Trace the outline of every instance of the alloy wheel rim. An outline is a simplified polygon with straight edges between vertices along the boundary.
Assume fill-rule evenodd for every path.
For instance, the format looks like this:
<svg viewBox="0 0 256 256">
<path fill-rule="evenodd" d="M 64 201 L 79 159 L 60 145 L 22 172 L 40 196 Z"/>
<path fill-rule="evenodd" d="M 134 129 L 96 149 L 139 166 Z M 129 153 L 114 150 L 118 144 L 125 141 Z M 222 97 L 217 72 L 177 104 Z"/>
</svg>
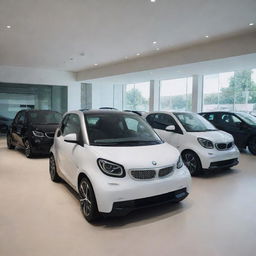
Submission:
<svg viewBox="0 0 256 256">
<path fill-rule="evenodd" d="M 31 152 L 30 146 L 28 141 L 26 141 L 25 144 L 25 152 L 26 156 L 29 156 L 30 154 L 30 150 Z"/>
<path fill-rule="evenodd" d="M 184 162 L 186 166 L 189 170 L 192 173 L 196 171 L 197 167 L 197 165 L 195 157 L 191 154 L 187 153 L 186 155 L 185 153 L 184 159 L 185 157 Z"/>
<path fill-rule="evenodd" d="M 83 213 L 85 216 L 89 216 L 91 212 L 92 206 L 91 199 L 91 195 L 88 183 L 86 181 L 82 181 L 80 185 L 80 194 L 81 198 L 80 201 Z"/>
<path fill-rule="evenodd" d="M 50 159 L 50 173 L 52 180 L 54 178 L 56 169 L 55 162 L 52 156 Z"/>
<path fill-rule="evenodd" d="M 10 136 L 7 136 L 7 145 L 10 146 L 11 146 L 11 140 Z"/>
<path fill-rule="evenodd" d="M 256 138 L 254 138 L 251 143 L 251 148 L 254 149 L 252 150 L 256 152 Z"/>
</svg>

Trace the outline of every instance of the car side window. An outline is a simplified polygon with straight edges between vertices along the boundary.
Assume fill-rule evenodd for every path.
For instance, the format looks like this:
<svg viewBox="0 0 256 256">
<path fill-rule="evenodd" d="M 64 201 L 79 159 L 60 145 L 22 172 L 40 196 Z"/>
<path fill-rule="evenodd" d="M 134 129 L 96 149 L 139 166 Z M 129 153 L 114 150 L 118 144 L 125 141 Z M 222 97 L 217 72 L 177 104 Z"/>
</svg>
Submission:
<svg viewBox="0 0 256 256">
<path fill-rule="evenodd" d="M 81 125 L 79 116 L 76 114 L 70 114 L 65 125 L 64 125 L 62 134 L 63 136 L 73 133 L 77 134 L 78 140 L 81 140 L 82 136 L 81 135 Z"/>
<path fill-rule="evenodd" d="M 175 121 L 170 115 L 166 114 L 159 114 L 155 115 L 155 119 L 154 121 L 156 128 L 157 126 L 156 130 L 157 129 L 165 130 L 166 127 L 170 125 L 176 125 L 176 122 Z"/>
<path fill-rule="evenodd" d="M 62 120 L 60 129 L 62 134 L 63 134 L 63 132 L 67 123 L 69 116 L 70 115 L 66 115 L 63 120 Z"/>
<path fill-rule="evenodd" d="M 24 124 L 25 122 L 25 112 L 20 112 L 20 114 L 18 118 L 17 119 L 17 124 Z"/>
<path fill-rule="evenodd" d="M 232 126 L 240 124 L 242 121 L 234 115 L 233 114 L 225 113 L 223 115 L 222 113 L 220 120 L 222 124 L 228 125 L 232 125 Z"/>
</svg>

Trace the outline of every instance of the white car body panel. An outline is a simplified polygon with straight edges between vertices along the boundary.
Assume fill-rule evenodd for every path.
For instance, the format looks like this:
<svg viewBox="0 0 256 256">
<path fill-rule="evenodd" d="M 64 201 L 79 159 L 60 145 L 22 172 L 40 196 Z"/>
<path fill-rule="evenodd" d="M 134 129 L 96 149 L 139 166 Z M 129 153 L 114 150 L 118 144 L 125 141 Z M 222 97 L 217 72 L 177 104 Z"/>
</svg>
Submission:
<svg viewBox="0 0 256 256">
<path fill-rule="evenodd" d="M 140 146 L 114 146 L 95 146 L 84 144 L 84 146 L 64 141 L 63 136 L 57 137 L 58 129 L 55 136 L 53 145 L 51 151 L 55 158 L 56 163 L 59 176 L 66 180 L 78 193 L 78 178 L 81 173 L 85 174 L 90 181 L 93 187 L 99 212 L 110 213 L 113 207 L 113 203 L 123 201 L 137 199 L 159 195 L 181 189 L 186 188 L 188 193 L 190 192 L 191 182 L 191 176 L 184 164 L 180 169 L 175 168 L 180 155 L 177 149 L 166 143 L 154 145 Z M 159 169 L 168 166 L 175 166 L 174 171 L 168 176 L 161 178 L 157 177 L 151 180 L 136 180 L 131 177 L 129 173 L 129 169 Z M 105 159 L 114 162 L 123 166 L 127 175 L 122 178 L 108 176 L 101 171 L 97 163 L 98 158 Z M 81 121 L 84 121 L 81 112 L 77 111 L 72 113 L 79 113 Z M 83 134 L 86 136 L 86 130 L 84 126 Z M 153 160 L 157 163 L 154 167 L 152 163 Z"/>
<path fill-rule="evenodd" d="M 237 158 L 239 158 L 240 154 L 238 148 L 234 145 L 231 149 L 222 151 L 218 150 L 214 147 L 213 149 L 208 149 L 201 146 L 196 138 L 203 138 L 212 141 L 214 145 L 217 143 L 226 143 L 230 142 L 234 140 L 232 135 L 224 131 L 219 130 L 215 131 L 197 132 L 187 132 L 179 121 L 173 113 L 165 111 L 159 112 L 153 112 L 149 114 L 156 113 L 164 113 L 170 115 L 177 123 L 184 134 L 180 134 L 175 132 L 156 129 L 155 130 L 160 137 L 165 141 L 178 149 L 180 153 L 187 149 L 194 151 L 199 157 L 202 165 L 202 169 L 209 169 L 211 163 L 214 162 L 222 161 Z"/>
</svg>

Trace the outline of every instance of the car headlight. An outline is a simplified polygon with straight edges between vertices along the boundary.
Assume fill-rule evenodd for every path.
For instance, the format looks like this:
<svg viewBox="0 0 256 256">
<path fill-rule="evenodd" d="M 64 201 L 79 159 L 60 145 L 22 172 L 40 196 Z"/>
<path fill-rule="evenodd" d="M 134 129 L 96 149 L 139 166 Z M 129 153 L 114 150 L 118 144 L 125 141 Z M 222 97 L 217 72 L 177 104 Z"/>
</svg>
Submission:
<svg viewBox="0 0 256 256">
<path fill-rule="evenodd" d="M 176 166 L 178 170 L 179 169 L 183 166 L 183 162 L 181 156 L 179 156 Z"/>
<path fill-rule="evenodd" d="M 97 161 L 99 167 L 103 173 L 109 176 L 116 177 L 123 177 L 125 176 L 125 172 L 123 166 L 113 162 L 99 158 Z"/>
<path fill-rule="evenodd" d="M 33 135 L 37 137 L 44 137 L 45 136 L 43 132 L 37 131 L 32 131 Z"/>
<path fill-rule="evenodd" d="M 201 146 L 208 149 L 212 149 L 214 146 L 212 142 L 212 141 L 202 138 L 197 138 L 197 139 Z"/>
</svg>

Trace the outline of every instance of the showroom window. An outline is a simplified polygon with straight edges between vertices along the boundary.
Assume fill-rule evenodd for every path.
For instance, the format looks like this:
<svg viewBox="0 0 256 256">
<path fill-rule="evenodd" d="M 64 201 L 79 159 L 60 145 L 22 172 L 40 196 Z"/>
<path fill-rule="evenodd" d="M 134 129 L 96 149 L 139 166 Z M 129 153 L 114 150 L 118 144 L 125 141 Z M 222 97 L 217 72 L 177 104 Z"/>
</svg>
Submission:
<svg viewBox="0 0 256 256">
<path fill-rule="evenodd" d="M 67 87 L 65 86 L 32 85 L 24 84 L 12 84 L 0 83 L 0 134 L 5 133 L 7 128 L 10 124 L 12 120 L 15 116 L 17 112 L 23 109 L 33 109 L 50 110 L 54 110 L 63 113 L 67 111 Z"/>
<path fill-rule="evenodd" d="M 208 75 L 204 76 L 204 88 L 203 111 L 221 110 L 234 111 L 242 111 L 251 112 L 256 111 L 256 68 L 251 70 L 244 70 L 232 72 L 228 72 Z"/>
<path fill-rule="evenodd" d="M 168 110 L 191 111 L 192 107 L 192 77 L 185 77 L 187 78 L 183 78 L 168 80 L 162 80 L 160 84 L 160 110 Z"/>
<path fill-rule="evenodd" d="M 150 111 L 149 110 L 149 106 L 150 86 L 150 82 L 145 82 L 141 83 L 129 84 L 126 85 L 125 94 L 125 100 L 124 109 L 127 110 Z"/>
</svg>

